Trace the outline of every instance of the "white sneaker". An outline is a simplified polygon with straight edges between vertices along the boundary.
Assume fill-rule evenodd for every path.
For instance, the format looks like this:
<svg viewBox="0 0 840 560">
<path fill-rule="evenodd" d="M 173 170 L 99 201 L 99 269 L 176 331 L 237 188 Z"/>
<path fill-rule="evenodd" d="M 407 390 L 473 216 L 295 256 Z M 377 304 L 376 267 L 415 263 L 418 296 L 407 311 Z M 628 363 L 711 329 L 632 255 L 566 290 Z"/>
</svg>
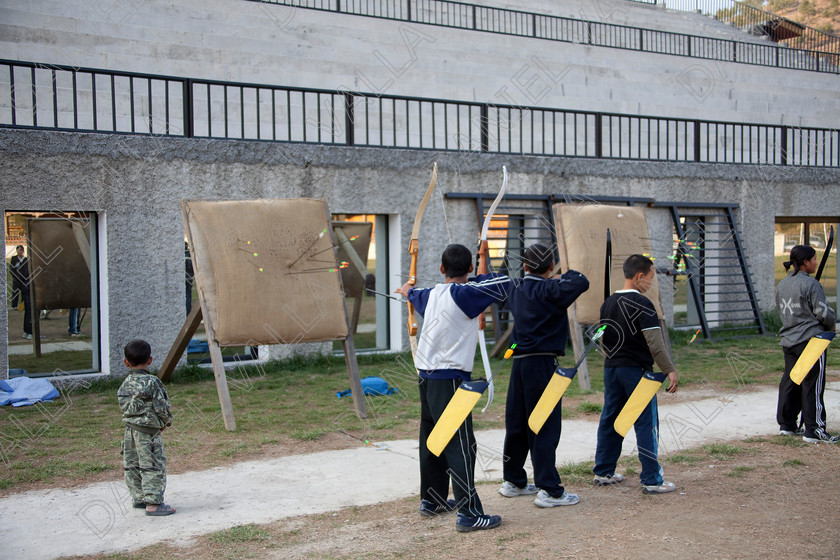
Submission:
<svg viewBox="0 0 840 560">
<path fill-rule="evenodd" d="M 567 506 L 579 503 L 579 496 L 565 491 L 561 497 L 557 498 L 553 497 L 544 490 L 540 489 L 534 502 L 539 507 L 546 508 L 560 506 Z"/>
<path fill-rule="evenodd" d="M 621 483 L 624 479 L 623 475 L 617 473 L 612 474 L 614 475 L 600 476 L 595 475 L 593 482 L 596 485 L 609 485 Z"/>
<path fill-rule="evenodd" d="M 529 483 L 522 489 L 514 484 L 504 480 L 502 485 L 498 492 L 505 497 L 515 497 L 523 495 L 531 495 L 535 494 L 539 491 L 534 485 Z"/>
<path fill-rule="evenodd" d="M 676 489 L 676 485 L 671 482 L 664 482 L 660 485 L 643 485 L 642 490 L 644 494 L 656 494 L 674 492 Z"/>
</svg>

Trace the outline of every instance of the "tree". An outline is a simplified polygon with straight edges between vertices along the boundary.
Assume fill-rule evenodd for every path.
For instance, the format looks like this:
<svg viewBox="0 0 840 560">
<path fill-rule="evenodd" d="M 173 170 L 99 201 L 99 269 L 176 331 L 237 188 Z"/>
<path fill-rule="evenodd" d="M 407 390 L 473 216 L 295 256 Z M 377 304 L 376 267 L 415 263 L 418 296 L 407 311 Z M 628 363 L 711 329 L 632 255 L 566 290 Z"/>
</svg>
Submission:
<svg viewBox="0 0 840 560">
<path fill-rule="evenodd" d="M 798 10 L 802 15 L 807 16 L 811 16 L 815 15 L 816 11 L 815 9 L 809 0 L 804 0 L 800 4 Z"/>
</svg>

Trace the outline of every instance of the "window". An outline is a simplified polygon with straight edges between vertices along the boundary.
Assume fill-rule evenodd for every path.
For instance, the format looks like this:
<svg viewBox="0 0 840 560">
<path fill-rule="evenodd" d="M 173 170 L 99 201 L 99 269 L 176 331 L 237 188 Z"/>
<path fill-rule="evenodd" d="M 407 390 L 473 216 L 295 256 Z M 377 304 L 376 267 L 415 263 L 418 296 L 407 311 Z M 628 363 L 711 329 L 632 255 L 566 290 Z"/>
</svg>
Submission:
<svg viewBox="0 0 840 560">
<path fill-rule="evenodd" d="M 6 243 L 5 249 L 9 376 L 49 376 L 65 373 L 86 373 L 100 371 L 99 328 L 97 215 L 85 212 L 56 212 L 10 211 L 5 213 Z"/>
</svg>

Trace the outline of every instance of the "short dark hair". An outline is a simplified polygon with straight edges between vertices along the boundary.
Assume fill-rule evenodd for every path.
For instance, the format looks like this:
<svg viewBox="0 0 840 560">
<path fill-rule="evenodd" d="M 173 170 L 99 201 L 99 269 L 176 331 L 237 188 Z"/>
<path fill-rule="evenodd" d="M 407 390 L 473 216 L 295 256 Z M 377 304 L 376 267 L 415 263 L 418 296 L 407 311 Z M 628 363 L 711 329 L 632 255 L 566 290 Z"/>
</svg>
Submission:
<svg viewBox="0 0 840 560">
<path fill-rule="evenodd" d="M 646 275 L 653 266 L 653 261 L 649 258 L 640 254 L 632 254 L 623 262 L 623 271 L 626 279 L 632 279 L 640 272 Z"/>
<path fill-rule="evenodd" d="M 812 259 L 816 254 L 815 249 L 809 245 L 796 245 L 791 249 L 790 256 L 790 260 L 783 263 L 785 270 L 788 271 L 791 265 L 795 265 L 793 276 L 799 272 L 799 267 L 803 265 L 804 261 Z"/>
<path fill-rule="evenodd" d="M 17 245 L 16 247 L 16 251 L 18 249 L 24 249 L 23 245 Z"/>
<path fill-rule="evenodd" d="M 523 254 L 523 262 L 527 265 L 530 272 L 534 274 L 542 274 L 548 270 L 553 261 L 553 255 L 551 250 L 541 243 L 536 243 L 526 248 Z"/>
<path fill-rule="evenodd" d="M 144 340 L 137 339 L 129 342 L 124 348 L 124 355 L 129 364 L 133 367 L 146 364 L 151 356 L 151 346 Z"/>
<path fill-rule="evenodd" d="M 444 269 L 445 276 L 449 278 L 456 278 L 468 274 L 472 259 L 472 255 L 469 249 L 463 245 L 459 244 L 450 244 L 445 249 L 441 258 L 441 263 Z"/>
</svg>

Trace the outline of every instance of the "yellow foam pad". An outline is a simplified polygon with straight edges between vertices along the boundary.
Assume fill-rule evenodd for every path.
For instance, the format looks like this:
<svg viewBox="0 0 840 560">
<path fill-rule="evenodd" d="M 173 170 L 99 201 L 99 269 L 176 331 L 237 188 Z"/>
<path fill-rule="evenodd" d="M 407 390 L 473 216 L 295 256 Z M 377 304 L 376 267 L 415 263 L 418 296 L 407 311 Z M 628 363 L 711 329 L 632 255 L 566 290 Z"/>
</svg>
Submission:
<svg viewBox="0 0 840 560">
<path fill-rule="evenodd" d="M 789 374 L 791 379 L 796 385 L 800 385 L 833 339 L 835 334 L 834 332 L 828 331 L 811 338 Z"/>
<path fill-rule="evenodd" d="M 439 456 L 475 406 L 489 384 L 485 381 L 474 381 L 472 382 L 463 382 L 450 400 L 431 432 L 426 443 L 428 448 L 434 455 Z"/>
<path fill-rule="evenodd" d="M 565 376 L 555 372 L 542 394 L 537 404 L 529 417 L 528 424 L 532 431 L 537 435 L 549 416 L 557 405 L 570 384 L 574 375 L 571 377 Z"/>
<path fill-rule="evenodd" d="M 615 421 L 614 428 L 622 437 L 625 437 L 640 415 L 651 401 L 667 376 L 661 373 L 648 372 L 639 382 Z"/>
</svg>

